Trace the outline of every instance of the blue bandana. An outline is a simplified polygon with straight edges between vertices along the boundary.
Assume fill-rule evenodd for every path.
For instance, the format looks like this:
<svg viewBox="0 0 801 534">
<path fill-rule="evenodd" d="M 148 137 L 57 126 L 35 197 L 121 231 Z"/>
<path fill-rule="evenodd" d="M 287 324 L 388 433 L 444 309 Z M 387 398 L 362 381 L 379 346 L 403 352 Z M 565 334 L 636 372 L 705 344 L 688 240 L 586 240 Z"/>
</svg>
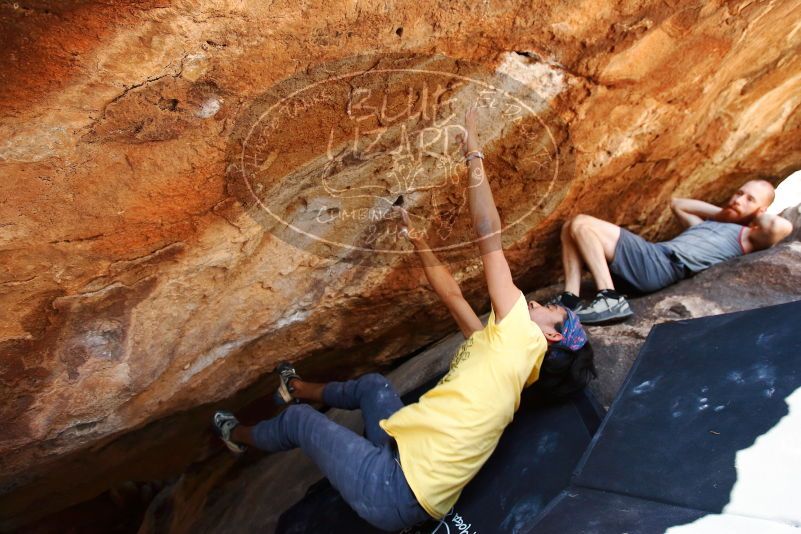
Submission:
<svg viewBox="0 0 801 534">
<path fill-rule="evenodd" d="M 562 348 L 572 351 L 577 351 L 583 347 L 587 341 L 587 336 L 576 314 L 570 309 L 563 307 L 567 313 L 562 326 L 562 332 L 563 340 L 550 346 Z"/>
</svg>

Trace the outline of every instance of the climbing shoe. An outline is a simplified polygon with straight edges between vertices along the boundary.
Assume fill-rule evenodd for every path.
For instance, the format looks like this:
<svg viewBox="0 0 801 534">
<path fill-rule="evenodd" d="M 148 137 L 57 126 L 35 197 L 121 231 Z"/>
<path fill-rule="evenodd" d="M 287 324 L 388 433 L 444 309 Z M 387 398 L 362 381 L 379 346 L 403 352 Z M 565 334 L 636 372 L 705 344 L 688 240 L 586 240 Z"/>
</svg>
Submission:
<svg viewBox="0 0 801 534">
<path fill-rule="evenodd" d="M 213 427 L 215 432 L 230 450 L 235 453 L 240 454 L 246 451 L 246 447 L 238 444 L 232 441 L 231 436 L 233 429 L 240 423 L 232 413 L 225 411 L 216 411 L 213 416 Z"/>
<path fill-rule="evenodd" d="M 286 362 L 282 362 L 275 368 L 279 378 L 279 386 L 274 396 L 274 399 L 277 404 L 286 404 L 299 403 L 298 399 L 294 398 L 292 394 L 295 390 L 291 385 L 291 381 L 296 379 L 300 380 L 301 378 L 290 364 Z"/>
<path fill-rule="evenodd" d="M 547 303 L 550 304 L 555 304 L 571 310 L 575 310 L 581 303 L 581 299 L 573 293 L 565 291 L 549 300 Z"/>
<path fill-rule="evenodd" d="M 610 295 L 600 291 L 591 302 L 579 304 L 574 311 L 582 324 L 589 325 L 594 325 L 605 324 L 613 322 L 622 321 L 634 315 L 633 312 L 627 300 L 621 295 Z"/>
</svg>

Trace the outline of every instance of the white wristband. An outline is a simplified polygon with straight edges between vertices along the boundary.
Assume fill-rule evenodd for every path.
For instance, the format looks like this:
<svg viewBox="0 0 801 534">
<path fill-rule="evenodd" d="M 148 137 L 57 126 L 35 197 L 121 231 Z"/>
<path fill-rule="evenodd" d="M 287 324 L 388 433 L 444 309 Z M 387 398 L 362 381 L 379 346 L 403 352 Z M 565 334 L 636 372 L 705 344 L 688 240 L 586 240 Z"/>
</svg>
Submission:
<svg viewBox="0 0 801 534">
<path fill-rule="evenodd" d="M 469 163 L 472 160 L 477 158 L 483 160 L 484 156 L 482 152 L 475 150 L 477 151 L 472 151 L 467 154 L 465 158 L 465 163 Z"/>
</svg>

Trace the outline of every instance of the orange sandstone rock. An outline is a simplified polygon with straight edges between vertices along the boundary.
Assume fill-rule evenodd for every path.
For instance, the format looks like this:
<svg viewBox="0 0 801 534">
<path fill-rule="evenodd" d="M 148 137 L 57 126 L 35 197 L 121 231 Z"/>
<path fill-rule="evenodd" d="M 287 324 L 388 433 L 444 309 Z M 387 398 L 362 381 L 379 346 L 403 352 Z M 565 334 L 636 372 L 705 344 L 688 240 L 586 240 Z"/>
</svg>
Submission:
<svg viewBox="0 0 801 534">
<path fill-rule="evenodd" d="M 334 245 L 318 239 L 299 241 L 244 196 L 234 149 L 245 139 L 243 122 L 271 90 L 292 92 L 318 80 L 329 66 L 370 69 L 364 58 L 421 70 L 430 63 L 449 73 L 506 83 L 543 103 L 538 113 L 551 127 L 549 138 L 531 113 L 517 122 L 488 106 L 481 132 L 495 196 L 505 223 L 520 220 L 508 234 L 509 259 L 520 286 L 530 290 L 558 275 L 558 229 L 566 217 L 585 211 L 656 238 L 675 232 L 667 206 L 671 195 L 699 195 L 718 202 L 750 176 L 778 179 L 801 166 L 801 34 L 798 2 L 690 1 L 673 7 L 662 1 L 529 2 L 458 4 L 401 3 L 389 10 L 382 4 L 198 1 L 190 4 L 173 2 L 73 3 L 22 0 L 0 5 L 1 78 L 0 103 L 0 306 L 0 524 L 9 528 L 93 496 L 124 481 L 167 478 L 208 453 L 205 427 L 212 404 L 241 407 L 273 387 L 267 376 L 278 360 L 290 359 L 316 377 L 346 376 L 391 362 L 453 329 L 450 319 L 404 256 L 370 262 L 342 251 L 337 242 L 367 242 L 366 228 L 354 219 L 331 231 Z M 324 204 L 307 181 L 346 150 L 355 127 L 344 118 L 362 86 L 340 82 L 329 99 L 299 111 L 303 119 L 270 133 L 247 167 L 266 189 L 260 198 L 296 223 L 313 221 Z M 438 243 L 470 238 L 456 179 L 431 159 L 421 167 L 428 179 L 454 180 L 452 189 L 417 190 L 407 198 L 411 205 L 454 226 Z M 406 118 L 370 126 L 389 131 L 384 160 L 339 160 L 349 184 L 362 186 L 392 170 L 409 174 L 413 167 L 385 167 Z M 451 263 L 469 298 L 479 309 L 487 306 L 480 269 L 469 257 L 469 242 Z M 391 93 L 390 105 L 400 105 L 402 94 Z M 525 218 L 517 217 L 527 205 L 537 207 Z M 419 75 L 433 88 L 437 75 Z M 398 193 L 385 184 L 382 199 Z M 554 157 L 566 164 L 553 174 Z"/>
</svg>

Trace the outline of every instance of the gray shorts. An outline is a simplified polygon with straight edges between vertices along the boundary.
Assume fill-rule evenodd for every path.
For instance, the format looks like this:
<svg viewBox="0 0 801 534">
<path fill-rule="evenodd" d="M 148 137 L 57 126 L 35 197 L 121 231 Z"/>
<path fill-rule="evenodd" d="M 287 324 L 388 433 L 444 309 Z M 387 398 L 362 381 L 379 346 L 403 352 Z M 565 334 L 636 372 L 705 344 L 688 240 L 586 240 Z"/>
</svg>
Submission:
<svg viewBox="0 0 801 534">
<path fill-rule="evenodd" d="M 649 293 L 666 287 L 686 277 L 687 273 L 684 266 L 672 253 L 668 248 L 659 243 L 651 243 L 621 227 L 620 237 L 616 245 L 613 262 L 609 266 L 610 272 L 621 278 L 637 290 L 643 293 Z"/>
</svg>

